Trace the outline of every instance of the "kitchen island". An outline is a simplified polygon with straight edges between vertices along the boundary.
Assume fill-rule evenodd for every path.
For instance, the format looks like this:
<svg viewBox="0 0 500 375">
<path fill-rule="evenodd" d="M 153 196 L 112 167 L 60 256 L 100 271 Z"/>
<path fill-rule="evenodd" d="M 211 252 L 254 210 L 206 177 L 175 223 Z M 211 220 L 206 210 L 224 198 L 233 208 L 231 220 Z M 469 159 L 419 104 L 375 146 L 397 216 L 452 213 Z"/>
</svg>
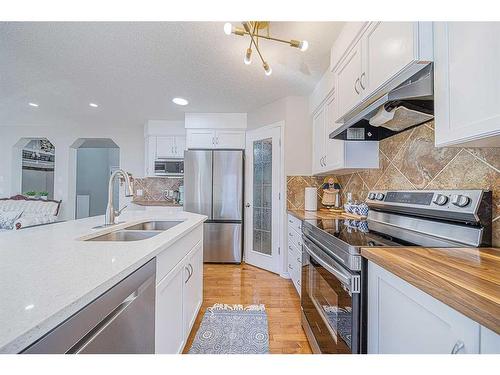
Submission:
<svg viewBox="0 0 500 375">
<path fill-rule="evenodd" d="M 5 233 L 0 236 L 0 288 L 1 292 L 0 323 L 0 353 L 18 353 L 45 335 L 150 260 L 157 257 L 157 289 L 159 279 L 175 268 L 192 249 L 195 241 L 201 248 L 205 216 L 162 207 L 150 207 L 141 211 L 130 211 L 121 215 L 118 220 L 119 224 L 105 228 L 94 228 L 104 223 L 103 216 L 70 221 Z M 147 239 L 136 241 L 85 241 L 89 239 L 146 221 L 183 221 L 178 224 Z"/>
</svg>

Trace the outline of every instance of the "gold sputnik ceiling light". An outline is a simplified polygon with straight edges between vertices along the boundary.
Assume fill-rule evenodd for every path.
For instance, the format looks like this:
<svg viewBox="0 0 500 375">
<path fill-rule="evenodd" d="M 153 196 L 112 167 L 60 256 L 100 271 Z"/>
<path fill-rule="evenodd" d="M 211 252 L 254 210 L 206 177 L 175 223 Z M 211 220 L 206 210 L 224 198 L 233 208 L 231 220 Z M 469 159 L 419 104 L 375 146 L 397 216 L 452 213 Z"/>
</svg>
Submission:
<svg viewBox="0 0 500 375">
<path fill-rule="evenodd" d="M 272 74 L 272 69 L 267 61 L 264 59 L 259 47 L 259 41 L 261 38 L 287 44 L 292 47 L 300 49 L 302 51 L 306 51 L 308 48 L 308 43 L 305 39 L 301 41 L 297 40 L 285 40 L 270 36 L 269 27 L 269 21 L 242 21 L 243 28 L 234 27 L 231 23 L 226 23 L 224 26 L 224 31 L 226 35 L 234 34 L 240 36 L 248 35 L 250 38 L 250 42 L 249 46 L 246 50 L 244 58 L 244 63 L 247 65 L 251 64 L 252 60 L 252 47 L 254 47 L 258 54 L 262 62 L 265 73 L 268 76 Z"/>
</svg>

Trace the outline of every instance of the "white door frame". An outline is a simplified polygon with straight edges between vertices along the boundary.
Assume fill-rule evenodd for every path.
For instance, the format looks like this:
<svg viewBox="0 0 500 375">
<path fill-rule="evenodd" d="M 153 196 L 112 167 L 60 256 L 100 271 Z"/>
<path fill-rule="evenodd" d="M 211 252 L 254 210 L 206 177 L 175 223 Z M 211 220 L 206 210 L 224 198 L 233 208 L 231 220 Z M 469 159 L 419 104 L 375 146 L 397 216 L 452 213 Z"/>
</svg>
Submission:
<svg viewBox="0 0 500 375">
<path fill-rule="evenodd" d="M 286 202 L 285 190 L 284 159 L 284 121 L 280 121 L 275 123 L 258 128 L 247 132 L 247 139 L 251 134 L 270 130 L 275 128 L 279 129 L 279 154 L 280 158 L 279 165 L 279 175 L 277 179 L 279 182 L 276 187 L 278 188 L 279 199 L 276 205 L 278 212 L 277 217 L 279 221 L 277 229 L 277 233 L 272 233 L 278 239 L 278 255 L 271 271 L 279 274 L 284 277 L 288 277 L 286 265 L 286 260 L 284 256 L 286 252 L 284 248 L 285 238 L 283 225 L 286 215 L 284 202 Z M 250 203 L 250 197 L 249 192 L 253 191 L 250 185 L 251 178 L 249 178 L 249 174 L 253 172 L 252 164 L 250 166 L 250 159 L 247 154 L 245 166 L 245 204 Z M 253 225 L 245 225 L 244 260 L 247 261 L 253 238 L 253 232 L 252 234 Z M 245 209 L 245 223 L 253 224 L 253 219 L 250 214 L 253 210 Z"/>
</svg>

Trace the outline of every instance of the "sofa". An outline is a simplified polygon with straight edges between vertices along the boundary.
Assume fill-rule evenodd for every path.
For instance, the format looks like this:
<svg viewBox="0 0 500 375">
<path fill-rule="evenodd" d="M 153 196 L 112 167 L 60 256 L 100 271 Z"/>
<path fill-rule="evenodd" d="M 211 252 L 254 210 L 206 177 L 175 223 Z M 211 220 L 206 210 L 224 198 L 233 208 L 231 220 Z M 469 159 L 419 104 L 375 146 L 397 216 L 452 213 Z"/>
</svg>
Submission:
<svg viewBox="0 0 500 375">
<path fill-rule="evenodd" d="M 59 212 L 61 201 L 50 200 L 29 198 L 22 195 L 18 195 L 8 198 L 0 198 L 0 223 L 4 223 L 1 225 L 0 231 L 11 230 L 17 230 L 32 226 L 47 224 L 55 222 Z"/>
</svg>

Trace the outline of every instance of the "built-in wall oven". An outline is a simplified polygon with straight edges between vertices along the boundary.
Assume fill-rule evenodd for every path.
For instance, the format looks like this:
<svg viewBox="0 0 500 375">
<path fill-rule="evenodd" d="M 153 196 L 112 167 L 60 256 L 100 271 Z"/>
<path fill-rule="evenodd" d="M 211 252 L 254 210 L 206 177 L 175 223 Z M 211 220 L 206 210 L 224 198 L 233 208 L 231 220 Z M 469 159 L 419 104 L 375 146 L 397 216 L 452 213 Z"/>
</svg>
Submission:
<svg viewBox="0 0 500 375">
<path fill-rule="evenodd" d="M 163 176 L 182 177 L 184 174 L 184 159 L 156 159 L 155 162 L 155 176 Z"/>
<path fill-rule="evenodd" d="M 391 247 L 396 251 L 402 246 L 446 247 L 491 246 L 492 230 L 492 196 L 491 191 L 473 190 L 428 190 L 424 191 L 378 191 L 369 193 L 366 201 L 370 207 L 367 220 L 351 220 L 340 217 L 303 221 L 303 248 L 301 293 L 302 323 L 313 351 L 317 353 L 366 353 L 367 331 L 367 272 L 366 261 L 361 256 L 361 247 Z"/>
</svg>

